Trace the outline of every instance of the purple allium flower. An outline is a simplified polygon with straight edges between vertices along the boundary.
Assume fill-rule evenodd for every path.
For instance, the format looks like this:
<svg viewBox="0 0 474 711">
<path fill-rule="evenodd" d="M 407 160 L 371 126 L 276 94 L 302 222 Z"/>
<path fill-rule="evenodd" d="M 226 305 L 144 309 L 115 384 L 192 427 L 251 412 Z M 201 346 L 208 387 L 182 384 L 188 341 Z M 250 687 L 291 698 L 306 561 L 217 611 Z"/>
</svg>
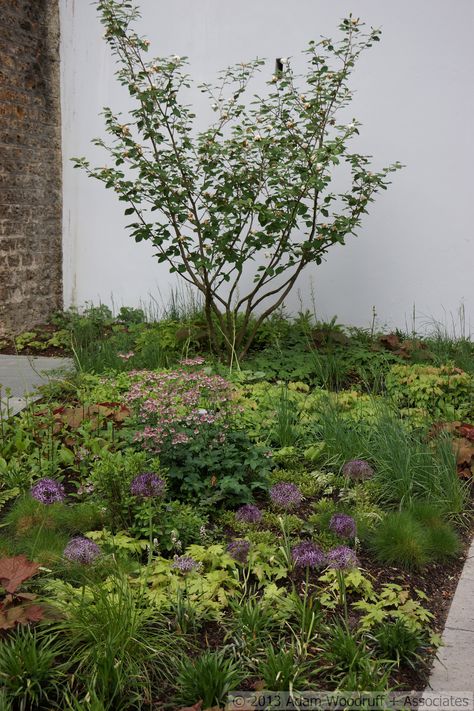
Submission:
<svg viewBox="0 0 474 711">
<path fill-rule="evenodd" d="M 62 484 L 50 478 L 43 478 L 31 487 L 30 493 L 33 498 L 44 504 L 49 505 L 58 502 L 64 501 L 65 497 L 65 491 Z"/>
<path fill-rule="evenodd" d="M 338 570 L 349 569 L 358 566 L 358 560 L 354 551 L 350 548 L 346 546 L 338 546 L 327 553 L 327 561 L 328 567 Z"/>
<path fill-rule="evenodd" d="M 354 519 L 349 515 L 342 513 L 336 513 L 331 518 L 329 525 L 329 529 L 338 536 L 342 538 L 355 538 L 356 534 L 356 524 Z"/>
<path fill-rule="evenodd" d="M 92 563 L 97 558 L 101 555 L 101 549 L 96 543 L 91 540 L 81 536 L 79 536 L 70 540 L 64 551 L 63 555 L 67 560 L 87 565 Z"/>
<path fill-rule="evenodd" d="M 313 568 L 322 566 L 326 563 L 326 558 L 322 550 L 311 541 L 305 541 L 296 545 L 291 552 L 293 560 L 296 566 L 301 567 L 309 567 Z"/>
<path fill-rule="evenodd" d="M 280 508 L 289 509 L 298 505 L 302 502 L 303 498 L 302 494 L 298 487 L 295 484 L 287 482 L 279 482 L 270 488 L 269 494 L 273 503 Z"/>
<path fill-rule="evenodd" d="M 342 470 L 343 475 L 354 480 L 365 480 L 371 478 L 374 474 L 374 470 L 367 461 L 363 460 L 355 459 L 357 460 L 352 460 L 345 463 Z"/>
<path fill-rule="evenodd" d="M 132 481 L 130 489 L 133 496 L 144 498 L 161 497 L 164 495 L 165 483 L 163 479 L 162 479 L 152 472 L 146 472 L 136 476 Z"/>
<path fill-rule="evenodd" d="M 175 556 L 173 561 L 172 568 L 176 569 L 185 574 L 197 569 L 201 567 L 201 564 L 191 557 L 192 556 L 183 555 L 181 556 Z"/>
<path fill-rule="evenodd" d="M 238 539 L 229 543 L 227 547 L 227 551 L 231 556 L 235 560 L 240 563 L 245 564 L 247 561 L 250 548 L 250 542 L 246 540 L 242 539 Z"/>
<path fill-rule="evenodd" d="M 238 522 L 251 523 L 259 523 L 262 518 L 262 513 L 258 507 L 252 504 L 247 504 L 240 507 L 236 512 L 235 517 Z"/>
</svg>

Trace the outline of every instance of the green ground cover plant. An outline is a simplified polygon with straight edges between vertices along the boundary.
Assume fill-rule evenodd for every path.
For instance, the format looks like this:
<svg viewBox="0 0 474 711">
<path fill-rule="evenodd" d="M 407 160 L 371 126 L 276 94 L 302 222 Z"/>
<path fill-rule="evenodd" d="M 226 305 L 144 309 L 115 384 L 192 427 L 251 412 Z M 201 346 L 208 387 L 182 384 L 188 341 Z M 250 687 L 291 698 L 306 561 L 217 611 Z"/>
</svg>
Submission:
<svg viewBox="0 0 474 711">
<path fill-rule="evenodd" d="M 77 369 L 40 388 L 41 399 L 12 419 L 0 413 L 0 708 L 82 710 L 173 709 L 201 711 L 222 708 L 232 690 L 307 690 L 388 691 L 407 681 L 424 689 L 430 663 L 439 645 L 446 580 L 457 578 L 472 525 L 472 476 L 474 472 L 474 346 L 464 331 L 456 339 L 436 328 L 434 334 L 378 333 L 374 318 L 371 329 L 345 328 L 336 317 L 325 323 L 309 312 L 288 316 L 282 305 L 306 265 L 319 264 L 330 247 L 358 231 L 363 214 L 399 164 L 374 172 L 366 155 L 350 152 L 350 140 L 359 133 L 359 122 L 338 123 L 353 94 L 348 81 L 360 55 L 380 38 L 352 15 L 341 22 L 338 42 L 325 38 L 308 46 L 306 76 L 296 77 L 289 61 L 283 61 L 267 85 L 267 95 L 245 104 L 248 85 L 263 63 L 258 59 L 223 71 L 219 88 L 204 84 L 217 120 L 200 134 L 192 131 L 194 116 L 179 94 L 189 83 L 183 57 L 145 59 L 149 44 L 132 29 L 139 12 L 130 1 L 100 0 L 97 4 L 107 41 L 118 64 L 118 77 L 134 104 L 125 119 L 105 108 L 106 129 L 112 143 L 96 142 L 108 152 L 112 165 L 96 170 L 83 158 L 75 162 L 125 201 L 134 239 L 151 241 L 160 259 L 193 287 L 190 292 L 175 292 L 161 312 L 143 307 L 112 309 L 104 303 L 55 315 L 54 324 L 28 331 L 1 345 L 12 352 L 58 352 L 72 355 Z M 348 168 L 349 187 L 338 195 L 330 185 L 341 162 Z M 250 291 L 240 289 L 250 271 Z"/>
<path fill-rule="evenodd" d="M 171 699 L 176 708 L 197 703 L 222 704 L 231 689 L 271 686 L 276 690 L 330 688 L 388 690 L 409 668 L 422 678 L 440 639 L 426 579 L 458 566 L 470 522 L 470 485 L 458 463 L 456 444 L 459 427 L 438 427 L 441 414 L 468 413 L 471 375 L 456 371 L 452 387 L 450 364 L 435 366 L 389 363 L 377 386 L 368 388 L 361 382 L 336 390 L 304 380 L 266 380 L 263 372 L 228 369 L 212 358 L 206 348 L 157 369 L 120 368 L 99 373 L 81 371 L 43 390 L 43 399 L 12 420 L 2 419 L 0 431 L 1 506 L 0 583 L 0 634 L 6 639 L 0 657 L 0 675 L 17 674 L 2 690 L 3 705 L 61 708 L 151 708 L 157 699 Z M 438 401 L 418 394 L 418 381 L 426 377 L 436 380 L 440 390 Z M 35 672 L 18 668 L 18 649 L 26 659 L 37 659 Z M 388 582 L 376 582 L 383 570 L 394 571 Z M 471 435 L 468 423 L 463 423 L 464 441 Z M 334 324 L 323 332 L 330 339 Z M 105 319 L 103 308 L 93 319 Z"/>
</svg>

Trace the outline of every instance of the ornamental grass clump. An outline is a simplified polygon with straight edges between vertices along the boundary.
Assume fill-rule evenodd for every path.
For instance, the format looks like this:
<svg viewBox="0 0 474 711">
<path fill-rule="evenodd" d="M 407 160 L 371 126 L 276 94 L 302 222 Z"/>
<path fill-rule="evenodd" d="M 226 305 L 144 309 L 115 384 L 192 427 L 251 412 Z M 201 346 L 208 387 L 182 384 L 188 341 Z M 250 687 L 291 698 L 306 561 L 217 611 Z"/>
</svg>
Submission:
<svg viewBox="0 0 474 711">
<path fill-rule="evenodd" d="M 431 562 L 445 560 L 457 554 L 460 548 L 460 543 L 458 535 L 449 523 L 443 520 L 439 512 L 435 507 L 426 503 L 422 505 L 415 505 L 411 510 L 392 512 L 387 513 L 370 537 L 367 542 L 380 562 L 392 565 L 398 565 L 409 570 L 419 569 Z"/>
</svg>

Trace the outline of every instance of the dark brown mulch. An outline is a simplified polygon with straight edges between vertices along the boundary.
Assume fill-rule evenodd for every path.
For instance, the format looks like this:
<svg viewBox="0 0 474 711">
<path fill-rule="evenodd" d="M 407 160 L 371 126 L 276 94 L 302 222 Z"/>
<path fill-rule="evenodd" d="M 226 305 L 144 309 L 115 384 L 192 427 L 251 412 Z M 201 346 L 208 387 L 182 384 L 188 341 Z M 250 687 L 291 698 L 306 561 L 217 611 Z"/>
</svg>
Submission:
<svg viewBox="0 0 474 711">
<path fill-rule="evenodd" d="M 32 348 L 27 346 L 20 350 L 17 349 L 13 338 L 2 338 L 0 341 L 0 354 L 5 355 L 20 355 L 33 356 L 56 357 L 66 357 L 70 355 L 70 351 L 63 348 L 52 346 L 45 346 L 42 348 Z M 53 324 L 40 324 L 27 330 L 33 333 L 37 334 L 38 338 L 32 340 L 47 340 L 58 330 Z M 5 343 L 6 341 L 6 345 L 1 345 Z"/>
<path fill-rule="evenodd" d="M 16 349 L 14 344 L 11 342 L 6 346 L 0 349 L 0 355 L 19 355 L 24 356 L 47 357 L 70 357 L 71 353 L 63 349 L 55 347 L 50 347 L 42 349 L 30 348 L 25 348 L 20 351 Z"/>
<path fill-rule="evenodd" d="M 361 551 L 358 555 L 361 567 L 365 573 L 372 577 L 375 589 L 380 589 L 384 584 L 395 583 L 410 590 L 411 594 L 416 596 L 417 589 L 426 594 L 427 599 L 421 601 L 423 605 L 433 616 L 429 626 L 440 635 L 443 631 L 449 610 L 466 558 L 474 533 L 472 521 L 470 526 L 459 531 L 462 542 L 462 549 L 460 554 L 451 560 L 430 564 L 419 571 L 409 571 L 397 566 L 382 565 L 366 551 Z M 425 657 L 415 670 L 403 667 L 395 671 L 391 680 L 393 687 L 422 691 L 426 687 L 435 654 L 435 649 L 427 650 Z M 294 584 L 297 589 L 303 589 L 306 574 L 301 570 L 294 570 L 291 576 L 290 585 Z M 211 637 L 214 649 L 219 646 L 219 628 L 216 626 Z M 319 573 L 315 571 L 310 582 L 316 586 Z M 227 528 L 226 533 L 230 538 L 235 537 L 235 532 Z M 352 614 L 354 623 L 357 624 L 357 616 Z"/>
</svg>

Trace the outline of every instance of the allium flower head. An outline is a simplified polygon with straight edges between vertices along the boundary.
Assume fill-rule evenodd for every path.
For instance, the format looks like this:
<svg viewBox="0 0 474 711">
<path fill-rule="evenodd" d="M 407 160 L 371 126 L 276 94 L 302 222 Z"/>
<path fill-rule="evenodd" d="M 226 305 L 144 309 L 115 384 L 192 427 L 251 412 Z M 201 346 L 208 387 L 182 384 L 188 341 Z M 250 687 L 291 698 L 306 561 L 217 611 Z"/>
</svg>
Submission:
<svg viewBox="0 0 474 711">
<path fill-rule="evenodd" d="M 152 472 L 146 472 L 136 476 L 133 480 L 130 488 L 132 495 L 143 498 L 160 497 L 164 496 L 165 484 L 164 479 L 162 479 Z"/>
<path fill-rule="evenodd" d="M 349 515 L 342 513 L 336 513 L 331 518 L 329 525 L 329 529 L 338 536 L 342 538 L 355 538 L 356 532 L 356 524 L 354 519 Z"/>
<path fill-rule="evenodd" d="M 175 556 L 172 566 L 175 569 L 185 574 L 198 569 L 202 566 L 196 560 L 190 556 L 184 555 L 181 556 Z"/>
<path fill-rule="evenodd" d="M 86 565 L 90 564 L 101 555 L 101 549 L 96 543 L 91 540 L 81 536 L 79 536 L 70 540 L 63 553 L 64 557 L 71 562 L 77 562 Z"/>
<path fill-rule="evenodd" d="M 231 556 L 235 560 L 240 563 L 245 564 L 247 561 L 250 548 L 250 542 L 246 540 L 242 539 L 238 539 L 229 543 L 227 547 L 227 551 Z"/>
<path fill-rule="evenodd" d="M 252 504 L 247 504 L 240 507 L 236 512 L 235 517 L 238 522 L 251 523 L 259 523 L 262 518 L 262 513 L 258 507 Z"/>
<path fill-rule="evenodd" d="M 289 509 L 298 505 L 302 502 L 303 498 L 302 494 L 298 487 L 294 484 L 289 482 L 280 482 L 271 487 L 269 494 L 273 503 L 280 508 Z"/>
<path fill-rule="evenodd" d="M 358 560 L 354 551 L 350 548 L 346 546 L 338 546 L 327 553 L 327 563 L 329 567 L 338 570 L 342 570 L 354 568 L 358 565 Z"/>
<path fill-rule="evenodd" d="M 44 504 L 49 505 L 58 502 L 64 501 L 65 497 L 65 491 L 62 484 L 50 478 L 43 478 L 31 487 L 30 493 L 33 498 Z"/>
<path fill-rule="evenodd" d="M 365 480 L 370 478 L 374 475 L 374 471 L 370 465 L 367 461 L 363 460 L 355 459 L 357 460 L 351 460 L 345 463 L 342 470 L 343 475 L 354 480 Z"/>
<path fill-rule="evenodd" d="M 323 551 L 311 541 L 305 541 L 296 545 L 291 552 L 294 563 L 298 567 L 312 567 L 310 568 L 320 567 L 324 565 L 326 561 Z"/>
</svg>

